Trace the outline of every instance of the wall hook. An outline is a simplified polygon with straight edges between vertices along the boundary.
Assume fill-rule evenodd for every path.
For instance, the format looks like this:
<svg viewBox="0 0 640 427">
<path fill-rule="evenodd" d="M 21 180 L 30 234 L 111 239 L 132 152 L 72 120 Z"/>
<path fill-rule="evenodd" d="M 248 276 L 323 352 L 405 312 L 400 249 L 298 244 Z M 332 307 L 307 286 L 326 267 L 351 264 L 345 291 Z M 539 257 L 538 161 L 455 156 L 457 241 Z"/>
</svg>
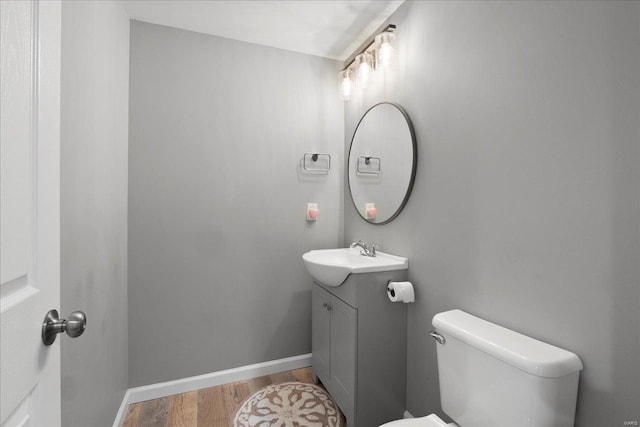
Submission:
<svg viewBox="0 0 640 427">
<path fill-rule="evenodd" d="M 324 153 L 305 153 L 303 160 L 303 169 L 307 172 L 319 174 L 328 174 L 331 167 L 331 155 Z M 317 167 L 312 167 L 311 162 L 315 163 L 323 159 L 327 160 L 325 161 L 326 165 L 322 165 L 322 164 Z"/>
</svg>

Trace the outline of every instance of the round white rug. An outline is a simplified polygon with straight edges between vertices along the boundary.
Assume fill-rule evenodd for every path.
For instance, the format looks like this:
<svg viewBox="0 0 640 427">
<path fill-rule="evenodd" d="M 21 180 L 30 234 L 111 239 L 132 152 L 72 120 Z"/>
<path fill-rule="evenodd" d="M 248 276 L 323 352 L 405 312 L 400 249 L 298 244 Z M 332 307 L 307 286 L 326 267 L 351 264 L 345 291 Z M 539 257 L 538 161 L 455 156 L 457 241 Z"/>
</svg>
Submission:
<svg viewBox="0 0 640 427">
<path fill-rule="evenodd" d="M 245 400 L 236 413 L 233 425 L 235 427 L 343 427 L 340 413 L 337 406 L 324 389 L 313 384 L 297 382 L 289 382 L 265 387 L 255 393 Z"/>
</svg>

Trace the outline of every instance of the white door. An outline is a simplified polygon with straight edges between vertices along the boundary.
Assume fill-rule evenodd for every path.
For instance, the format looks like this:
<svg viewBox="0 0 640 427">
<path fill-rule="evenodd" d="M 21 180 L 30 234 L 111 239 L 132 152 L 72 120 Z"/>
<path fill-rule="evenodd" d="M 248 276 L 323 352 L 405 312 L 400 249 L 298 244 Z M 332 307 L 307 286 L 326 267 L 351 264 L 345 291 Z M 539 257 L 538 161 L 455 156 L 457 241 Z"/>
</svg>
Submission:
<svg viewBox="0 0 640 427">
<path fill-rule="evenodd" d="M 0 223 L 0 426 L 60 426 L 60 339 L 48 347 L 43 345 L 41 338 L 42 321 L 48 310 L 59 307 L 60 245 L 59 187 L 60 83 L 60 52 L 61 6 L 59 0 L 34 1 L 28 0 L 0 0 L 0 77 L 1 83 L 0 106 Z"/>
</svg>

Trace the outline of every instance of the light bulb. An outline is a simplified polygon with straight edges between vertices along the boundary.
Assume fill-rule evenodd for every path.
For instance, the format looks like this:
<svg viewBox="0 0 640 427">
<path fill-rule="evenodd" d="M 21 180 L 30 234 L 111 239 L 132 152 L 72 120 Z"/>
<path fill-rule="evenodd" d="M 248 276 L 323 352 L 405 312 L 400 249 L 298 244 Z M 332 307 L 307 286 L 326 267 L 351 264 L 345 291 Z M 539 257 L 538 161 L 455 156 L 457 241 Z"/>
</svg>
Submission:
<svg viewBox="0 0 640 427">
<path fill-rule="evenodd" d="M 344 101 L 349 101 L 352 91 L 353 83 L 350 74 L 351 74 L 349 69 L 347 69 L 340 72 L 341 83 L 340 88 L 341 96 Z"/>
<path fill-rule="evenodd" d="M 376 52 L 376 61 L 378 66 L 387 67 L 391 63 L 393 56 L 394 51 L 393 44 L 395 39 L 395 35 L 391 32 L 387 31 L 377 35 L 375 38 Z"/>
<path fill-rule="evenodd" d="M 366 87 L 372 71 L 371 64 L 371 55 L 365 52 L 355 57 L 356 79 L 356 84 L 361 87 Z"/>
<path fill-rule="evenodd" d="M 381 66 L 385 67 L 389 65 L 393 56 L 393 47 L 388 43 L 383 43 L 378 50 L 378 62 Z"/>
</svg>

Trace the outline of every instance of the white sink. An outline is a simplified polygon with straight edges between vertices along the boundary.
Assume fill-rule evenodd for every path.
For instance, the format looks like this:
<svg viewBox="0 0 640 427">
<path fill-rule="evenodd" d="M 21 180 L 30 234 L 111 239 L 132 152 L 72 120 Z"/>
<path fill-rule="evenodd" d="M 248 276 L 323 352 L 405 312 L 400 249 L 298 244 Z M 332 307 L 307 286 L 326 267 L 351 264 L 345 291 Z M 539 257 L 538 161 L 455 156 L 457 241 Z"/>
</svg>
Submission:
<svg viewBox="0 0 640 427">
<path fill-rule="evenodd" d="M 338 286 L 342 284 L 350 273 L 364 273 L 408 269 L 408 259 L 382 252 L 377 252 L 375 257 L 364 256 L 360 254 L 360 248 L 339 248 L 337 249 L 313 250 L 308 252 L 303 255 L 303 260 L 308 271 L 315 280 L 325 285 L 332 286 Z"/>
</svg>

